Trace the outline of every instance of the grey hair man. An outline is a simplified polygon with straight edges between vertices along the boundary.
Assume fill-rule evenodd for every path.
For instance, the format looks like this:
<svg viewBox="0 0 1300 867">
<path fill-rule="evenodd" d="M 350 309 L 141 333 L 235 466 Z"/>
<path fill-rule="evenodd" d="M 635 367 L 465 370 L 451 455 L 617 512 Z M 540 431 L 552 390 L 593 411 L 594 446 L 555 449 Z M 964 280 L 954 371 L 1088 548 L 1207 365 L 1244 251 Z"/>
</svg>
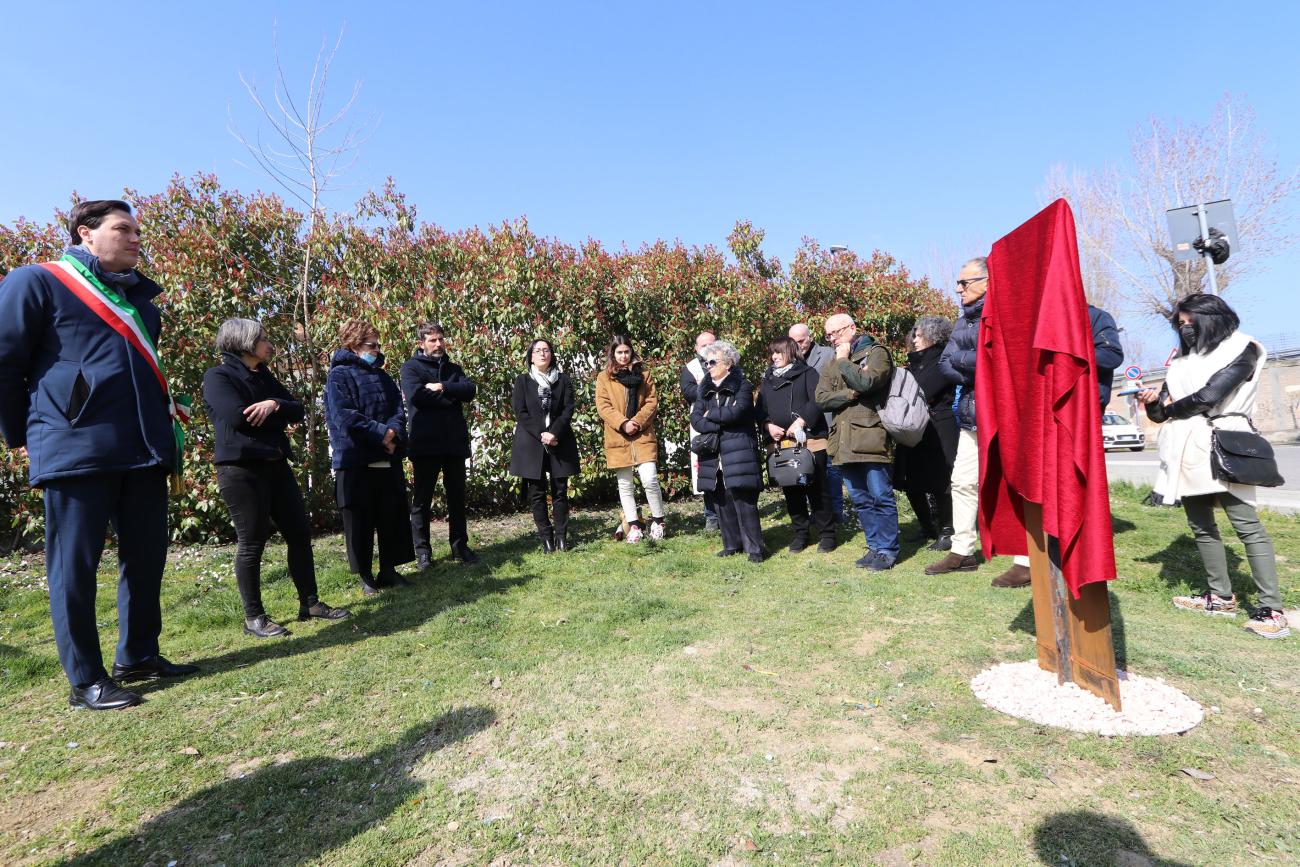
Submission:
<svg viewBox="0 0 1300 867">
<path fill-rule="evenodd" d="M 859 567 L 880 571 L 892 569 L 900 553 L 897 508 L 890 476 L 889 438 L 877 410 L 881 395 L 888 392 L 894 365 L 888 350 L 867 334 L 859 333 L 852 317 L 843 312 L 827 318 L 825 332 L 835 345 L 835 356 L 821 371 L 815 394 L 816 403 L 821 410 L 831 412 L 834 418 L 827 444 L 828 454 L 840 468 L 862 526 L 868 552 L 856 562 Z"/>
<path fill-rule="evenodd" d="M 695 354 L 682 368 L 680 375 L 680 390 L 689 412 L 697 397 L 699 386 L 706 374 L 704 359 L 705 350 L 717 341 L 717 335 L 707 330 L 698 334 L 695 340 Z M 688 450 L 691 471 L 692 489 L 694 493 L 703 494 L 703 509 L 705 520 L 705 530 L 717 532 L 720 528 L 717 510 L 716 496 L 713 491 L 701 490 L 698 483 L 699 467 L 699 456 Z M 698 432 L 692 426 L 689 436 L 694 437 Z"/>
<path fill-rule="evenodd" d="M 834 357 L 834 350 L 829 346 L 816 343 L 810 328 L 806 323 L 800 322 L 791 326 L 787 335 L 795 341 L 803 361 L 814 370 L 820 372 L 826 363 Z M 844 509 L 843 480 L 841 470 L 828 458 L 827 475 L 828 484 L 831 494 L 831 508 L 837 524 L 844 524 L 846 520 Z M 832 413 L 826 412 L 825 417 L 828 431 L 832 423 Z"/>
<path fill-rule="evenodd" d="M 928 575 L 975 571 L 981 560 L 976 552 L 978 505 L 979 451 L 975 409 L 975 368 L 981 318 L 989 282 L 987 258 L 977 257 L 967 261 L 961 268 L 956 288 L 961 302 L 961 311 L 939 361 L 940 375 L 957 388 L 956 409 L 960 428 L 957 450 L 952 473 L 953 529 L 950 552 L 942 559 L 925 568 Z M 1009 583 L 1000 575 L 993 583 L 998 587 L 1025 586 L 1017 582 Z"/>
</svg>

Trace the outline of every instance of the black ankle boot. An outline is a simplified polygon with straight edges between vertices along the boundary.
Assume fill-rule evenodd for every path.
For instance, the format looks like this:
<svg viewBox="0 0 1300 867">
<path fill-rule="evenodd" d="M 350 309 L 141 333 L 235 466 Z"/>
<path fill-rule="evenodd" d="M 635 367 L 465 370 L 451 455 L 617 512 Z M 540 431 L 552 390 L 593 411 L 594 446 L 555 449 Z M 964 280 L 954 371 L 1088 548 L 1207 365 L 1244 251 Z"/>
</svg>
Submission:
<svg viewBox="0 0 1300 867">
<path fill-rule="evenodd" d="M 556 543 L 554 531 L 551 527 L 544 529 L 539 529 L 538 533 L 542 543 L 543 553 L 550 554 L 556 552 Z"/>
</svg>

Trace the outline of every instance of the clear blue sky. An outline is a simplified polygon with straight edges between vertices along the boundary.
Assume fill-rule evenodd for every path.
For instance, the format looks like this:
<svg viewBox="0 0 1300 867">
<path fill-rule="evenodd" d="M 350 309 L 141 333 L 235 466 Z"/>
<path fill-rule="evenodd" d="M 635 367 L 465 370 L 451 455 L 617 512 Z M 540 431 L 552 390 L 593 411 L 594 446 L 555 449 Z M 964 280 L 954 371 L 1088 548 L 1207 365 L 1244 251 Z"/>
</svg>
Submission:
<svg viewBox="0 0 1300 867">
<path fill-rule="evenodd" d="M 336 98 L 362 79 L 358 115 L 379 114 L 380 122 L 332 204 L 343 207 L 391 174 L 423 218 L 453 229 L 526 215 L 535 231 L 577 244 L 591 235 L 613 246 L 666 238 L 721 246 L 737 218 L 767 229 L 766 251 L 788 262 L 801 237 L 890 252 L 921 274 L 977 252 L 1035 212 L 1045 172 L 1054 162 L 1093 167 L 1125 161 L 1132 127 L 1152 115 L 1204 122 L 1220 93 L 1246 96 L 1288 172 L 1300 165 L 1300 77 L 1294 62 L 1300 3 L 1246 4 L 1197 13 L 1195 3 L 640 3 L 151 3 L 78 5 L 74 12 L 27 4 L 6 9 L 5 62 L 8 96 L 0 177 L 0 220 L 49 217 L 74 188 L 87 197 L 111 196 L 126 186 L 156 192 L 173 172 L 214 171 L 228 187 L 270 188 L 226 129 L 228 106 L 246 130 L 257 121 L 237 76 L 241 71 L 271 85 L 272 25 L 278 19 L 282 54 L 291 80 L 305 83 L 316 48 L 346 22 L 345 42 L 333 72 Z M 1251 332 L 1300 331 L 1291 289 L 1300 257 L 1294 252 L 1230 295 Z M 1216 59 L 1202 74 L 1195 61 L 1204 44 Z M 1121 323 L 1142 331 L 1138 319 L 1121 315 Z"/>
</svg>

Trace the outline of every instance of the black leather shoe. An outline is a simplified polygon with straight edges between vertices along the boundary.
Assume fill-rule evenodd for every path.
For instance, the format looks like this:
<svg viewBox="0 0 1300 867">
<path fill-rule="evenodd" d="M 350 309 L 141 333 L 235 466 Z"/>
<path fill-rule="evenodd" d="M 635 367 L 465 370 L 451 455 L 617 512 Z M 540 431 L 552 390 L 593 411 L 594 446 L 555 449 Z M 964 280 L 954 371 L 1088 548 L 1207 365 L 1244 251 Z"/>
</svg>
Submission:
<svg viewBox="0 0 1300 867">
<path fill-rule="evenodd" d="M 72 687 L 68 701 L 71 707 L 95 710 L 116 710 L 141 704 L 143 699 L 139 694 L 123 688 L 112 679 L 106 677 L 90 685 L 83 687 Z"/>
<path fill-rule="evenodd" d="M 833 538 L 823 538 L 818 544 L 817 549 L 819 553 L 829 553 L 837 549 L 838 544 L 837 540 Z"/>
<path fill-rule="evenodd" d="M 114 680 L 133 680 L 182 677 L 198 672 L 198 666 L 186 664 L 173 664 L 159 654 L 142 662 L 130 665 L 123 665 L 117 662 L 112 666 L 111 675 Z"/>
<path fill-rule="evenodd" d="M 765 551 L 761 552 L 753 553 L 748 554 L 748 561 L 755 564 L 762 563 L 768 558 L 769 554 Z"/>
<path fill-rule="evenodd" d="M 259 638 L 287 637 L 291 634 L 289 630 L 271 620 L 266 614 L 257 617 L 244 619 L 244 633 Z"/>
<path fill-rule="evenodd" d="M 543 553 L 550 554 L 556 552 L 556 543 L 553 530 L 539 530 L 539 535 L 542 545 Z"/>
<path fill-rule="evenodd" d="M 319 600 L 308 606 L 300 606 L 298 621 L 306 621 L 313 618 L 329 620 L 341 620 L 350 616 L 350 610 L 343 608 L 335 608 Z"/>
<path fill-rule="evenodd" d="M 570 550 L 565 533 L 557 533 L 555 540 L 555 546 L 557 551 L 562 552 L 566 552 Z"/>
<path fill-rule="evenodd" d="M 717 552 L 716 557 L 728 557 L 740 554 L 742 551 L 738 549 L 724 549 Z"/>
<path fill-rule="evenodd" d="M 374 596 L 380 592 L 380 588 L 373 580 L 373 579 L 361 578 L 360 581 L 361 588 L 364 596 Z"/>
<path fill-rule="evenodd" d="M 452 548 L 452 555 L 453 559 L 466 565 L 473 565 L 480 562 L 480 558 L 466 544 L 460 544 Z"/>
<path fill-rule="evenodd" d="M 946 535 L 942 535 L 928 546 L 929 550 L 938 552 L 943 551 L 949 551 L 951 548 L 951 534 Z"/>
<path fill-rule="evenodd" d="M 417 569 L 420 571 L 424 571 L 432 568 L 432 561 L 429 556 L 421 555 L 417 561 Z"/>
<path fill-rule="evenodd" d="M 790 553 L 798 553 L 804 550 L 808 547 L 808 541 L 806 537 L 795 537 L 791 542 L 788 549 Z"/>
</svg>

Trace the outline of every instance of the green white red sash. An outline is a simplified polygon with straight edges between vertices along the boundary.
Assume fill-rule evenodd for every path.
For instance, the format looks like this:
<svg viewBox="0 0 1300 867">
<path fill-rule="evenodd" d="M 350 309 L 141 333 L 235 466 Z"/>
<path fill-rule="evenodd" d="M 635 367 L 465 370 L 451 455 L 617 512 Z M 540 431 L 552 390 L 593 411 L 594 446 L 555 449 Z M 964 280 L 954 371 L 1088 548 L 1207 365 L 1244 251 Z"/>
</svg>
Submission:
<svg viewBox="0 0 1300 867">
<path fill-rule="evenodd" d="M 59 261 L 39 263 L 110 327 L 119 334 L 145 359 L 164 394 L 173 423 L 173 430 L 176 442 L 176 478 L 180 477 L 185 441 L 182 424 L 189 422 L 191 415 L 191 400 L 185 396 L 171 393 L 156 346 L 137 310 L 126 297 L 103 283 L 75 257 L 65 254 Z"/>
</svg>

